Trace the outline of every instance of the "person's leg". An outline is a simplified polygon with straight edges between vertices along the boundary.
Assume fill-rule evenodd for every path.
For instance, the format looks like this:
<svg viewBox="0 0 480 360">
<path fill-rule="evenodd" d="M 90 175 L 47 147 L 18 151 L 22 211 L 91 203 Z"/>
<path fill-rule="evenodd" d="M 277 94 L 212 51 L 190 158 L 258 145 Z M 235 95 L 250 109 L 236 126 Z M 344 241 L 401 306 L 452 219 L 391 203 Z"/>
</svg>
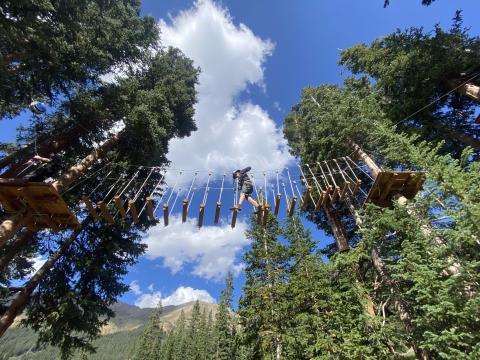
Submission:
<svg viewBox="0 0 480 360">
<path fill-rule="evenodd" d="M 260 205 L 250 196 L 248 196 L 248 201 L 256 208 Z"/>
<path fill-rule="evenodd" d="M 238 207 L 240 208 L 245 199 L 245 194 L 246 193 L 242 192 L 241 191 L 238 203 Z"/>
</svg>

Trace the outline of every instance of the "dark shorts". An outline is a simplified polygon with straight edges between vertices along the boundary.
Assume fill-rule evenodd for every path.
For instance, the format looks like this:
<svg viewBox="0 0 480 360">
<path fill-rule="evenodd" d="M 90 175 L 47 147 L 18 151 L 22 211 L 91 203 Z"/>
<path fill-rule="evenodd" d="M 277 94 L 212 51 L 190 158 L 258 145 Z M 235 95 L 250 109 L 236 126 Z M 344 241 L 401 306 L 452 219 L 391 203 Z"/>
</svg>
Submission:
<svg viewBox="0 0 480 360">
<path fill-rule="evenodd" d="M 253 187 L 251 183 L 249 182 L 244 182 L 242 186 L 241 192 L 242 192 L 246 195 L 251 195 L 253 191 Z"/>
</svg>

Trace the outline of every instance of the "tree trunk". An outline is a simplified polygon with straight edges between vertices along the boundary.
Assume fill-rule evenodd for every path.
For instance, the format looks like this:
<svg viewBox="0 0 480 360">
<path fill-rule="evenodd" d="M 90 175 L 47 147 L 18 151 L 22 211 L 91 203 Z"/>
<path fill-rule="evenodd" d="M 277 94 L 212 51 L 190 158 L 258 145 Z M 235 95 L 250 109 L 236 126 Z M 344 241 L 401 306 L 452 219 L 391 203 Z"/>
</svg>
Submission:
<svg viewBox="0 0 480 360">
<path fill-rule="evenodd" d="M 442 132 L 447 133 L 449 137 L 471 147 L 476 150 L 480 149 L 480 140 L 465 134 L 452 129 L 444 125 L 437 122 L 432 121 L 427 124 Z"/>
<path fill-rule="evenodd" d="M 35 155 L 48 158 L 53 154 L 57 153 L 63 150 L 74 141 L 89 131 L 79 123 L 78 123 L 73 126 L 62 133 L 53 138 L 48 139 L 37 145 L 35 154 L 35 144 L 29 144 L 28 146 L 13 153 L 0 160 L 0 168 L 4 168 L 10 165 L 10 168 L 2 174 L 2 177 L 16 177 L 23 169 L 25 163 Z"/>
<path fill-rule="evenodd" d="M 56 181 L 52 184 L 56 190 L 60 193 L 65 190 L 76 180 L 87 171 L 87 170 L 93 163 L 99 159 L 108 151 L 109 151 L 118 140 L 121 133 L 114 135 L 108 140 L 83 159 L 77 164 L 73 166 L 68 170 Z M 20 221 L 18 217 L 6 220 L 0 224 L 0 247 L 7 241 L 15 235 L 23 226 L 22 222 L 24 218 L 22 216 Z"/>
<path fill-rule="evenodd" d="M 347 235 L 339 217 L 338 214 L 330 203 L 325 206 L 325 211 L 330 224 L 334 235 L 339 252 L 349 251 L 349 247 L 347 239 Z"/>
<path fill-rule="evenodd" d="M 459 79 L 452 79 L 447 81 L 448 86 L 452 89 L 456 89 L 456 91 L 466 96 L 475 101 L 480 102 L 480 87 L 474 84 L 470 83 L 469 83 L 462 85 L 463 81 Z"/>
<path fill-rule="evenodd" d="M 0 319 L 0 338 L 4 335 L 5 331 L 10 327 L 16 317 L 24 311 L 30 300 L 32 294 L 40 282 L 51 268 L 55 265 L 56 261 L 58 260 L 74 241 L 78 235 L 85 227 L 90 222 L 89 218 L 82 223 L 81 227 L 73 232 L 68 239 L 64 241 L 58 250 L 53 254 L 50 257 L 45 263 L 26 284 L 17 296 L 13 300 L 6 311 L 2 315 Z"/>
<path fill-rule="evenodd" d="M 381 169 L 376 163 L 368 154 L 363 151 L 361 147 L 350 139 L 346 139 L 349 144 L 354 150 L 358 159 L 362 160 L 369 168 L 371 170 L 373 178 L 376 178 L 378 175 L 382 170 Z"/>
<path fill-rule="evenodd" d="M 15 235 L 31 217 L 31 215 L 21 212 L 3 221 L 0 225 L 0 249 L 2 249 L 6 242 Z"/>
<path fill-rule="evenodd" d="M 35 233 L 29 230 L 26 230 L 18 236 L 15 240 L 10 246 L 4 255 L 0 259 L 0 275 L 5 272 L 8 265 L 13 258 L 33 240 Z"/>
</svg>

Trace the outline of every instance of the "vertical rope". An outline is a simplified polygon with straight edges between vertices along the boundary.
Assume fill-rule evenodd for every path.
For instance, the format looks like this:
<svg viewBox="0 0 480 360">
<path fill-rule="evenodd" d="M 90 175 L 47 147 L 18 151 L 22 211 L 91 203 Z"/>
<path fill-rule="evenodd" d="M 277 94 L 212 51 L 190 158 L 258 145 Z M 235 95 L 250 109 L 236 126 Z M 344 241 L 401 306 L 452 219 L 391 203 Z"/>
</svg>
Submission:
<svg viewBox="0 0 480 360">
<path fill-rule="evenodd" d="M 168 207 L 168 205 L 175 190 L 178 183 L 179 177 L 182 175 L 183 171 L 182 169 L 177 176 L 173 187 L 172 188 L 169 196 L 166 203 Z M 177 195 L 178 197 L 178 192 Z"/>
<path fill-rule="evenodd" d="M 257 198 L 258 200 L 259 198 L 258 191 L 254 180 L 254 176 L 252 175 L 251 174 L 252 183 L 254 187 Z"/>
<path fill-rule="evenodd" d="M 292 192 L 293 196 L 295 196 L 295 194 L 291 178 L 290 173 L 288 168 L 285 169 L 287 169 L 287 173 L 290 184 L 290 185 Z"/>
<path fill-rule="evenodd" d="M 135 195 L 133 201 L 135 201 L 137 200 L 140 193 L 144 187 L 146 183 L 152 174 L 155 168 L 152 168 L 149 173 L 145 180 L 140 187 L 138 191 Z"/>
<path fill-rule="evenodd" d="M 209 173 L 206 185 L 204 194 L 202 202 L 205 206 L 207 198 L 209 190 L 209 185 L 210 179 L 212 174 L 210 173 Z"/>
<path fill-rule="evenodd" d="M 223 191 L 224 187 L 224 181 L 226 176 L 226 172 L 225 174 L 224 172 L 222 180 L 221 185 L 219 196 L 218 202 L 220 203 L 221 201 Z"/>
<path fill-rule="evenodd" d="M 280 190 L 279 179 L 279 173 L 277 169 L 276 174 L 277 190 L 277 194 L 280 194 Z"/>
<path fill-rule="evenodd" d="M 266 174 L 264 171 L 263 175 L 264 177 L 264 181 L 265 197 L 265 204 L 268 204 L 268 194 L 267 183 Z"/>
<path fill-rule="evenodd" d="M 190 186 L 190 187 L 186 196 L 187 201 L 192 190 L 194 184 L 196 180 L 198 173 L 199 172 L 195 172 L 195 174 Z"/>
<path fill-rule="evenodd" d="M 181 189 L 180 187 L 176 193 L 176 196 L 174 200 L 174 202 L 171 209 L 170 210 L 169 216 L 170 214 L 170 217 L 172 213 L 176 203 L 178 199 L 179 195 L 181 191 Z M 172 191 L 173 193 L 173 188 Z"/>
</svg>

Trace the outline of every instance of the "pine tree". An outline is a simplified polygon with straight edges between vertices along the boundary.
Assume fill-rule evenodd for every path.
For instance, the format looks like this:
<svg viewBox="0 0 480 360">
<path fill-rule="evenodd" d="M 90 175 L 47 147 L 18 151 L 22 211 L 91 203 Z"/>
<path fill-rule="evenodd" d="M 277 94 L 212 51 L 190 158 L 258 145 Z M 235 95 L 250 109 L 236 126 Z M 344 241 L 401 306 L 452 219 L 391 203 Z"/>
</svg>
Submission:
<svg viewBox="0 0 480 360">
<path fill-rule="evenodd" d="M 232 315 L 230 312 L 232 308 L 233 294 L 233 275 L 229 272 L 226 277 L 224 289 L 222 291 L 218 310 L 215 317 L 215 334 L 214 359 L 225 360 L 234 359 L 235 349 L 234 329 Z"/>
<path fill-rule="evenodd" d="M 270 213 L 265 227 L 257 224 L 256 219 L 252 217 L 247 235 L 252 241 L 251 249 L 243 256 L 246 264 L 246 281 L 243 289 L 244 293 L 240 300 L 238 314 L 243 333 L 242 337 L 245 347 L 247 347 L 253 358 L 274 359 L 279 359 L 283 357 L 284 333 L 285 320 L 288 315 L 285 311 L 287 296 L 285 291 L 286 285 L 286 277 L 287 255 L 285 246 L 280 242 L 281 228 L 277 220 Z"/>
<path fill-rule="evenodd" d="M 164 333 L 161 321 L 162 307 L 161 300 L 156 308 L 152 312 L 148 322 L 145 326 L 143 333 L 137 341 L 136 350 L 133 359 L 136 360 L 162 360 L 160 351 Z"/>
</svg>

